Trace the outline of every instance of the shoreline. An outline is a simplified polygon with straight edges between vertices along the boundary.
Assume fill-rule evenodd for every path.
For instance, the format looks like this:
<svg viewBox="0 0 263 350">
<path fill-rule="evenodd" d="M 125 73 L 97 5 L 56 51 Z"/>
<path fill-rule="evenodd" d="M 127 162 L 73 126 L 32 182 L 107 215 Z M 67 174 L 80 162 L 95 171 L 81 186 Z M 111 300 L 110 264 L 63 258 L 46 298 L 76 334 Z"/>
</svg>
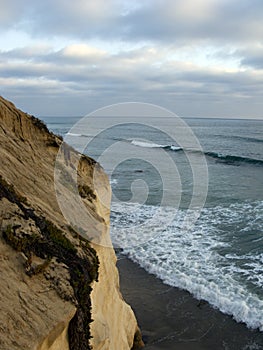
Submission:
<svg viewBox="0 0 263 350">
<path fill-rule="evenodd" d="M 165 284 L 155 276 L 148 273 L 138 265 L 130 260 L 122 254 L 117 263 L 120 276 L 120 288 L 125 301 L 129 303 L 135 312 L 139 326 L 141 329 L 145 345 L 145 349 L 154 350 L 222 350 L 263 350 L 263 332 L 255 330 L 248 329 L 245 324 L 236 322 L 231 316 L 224 314 L 211 306 L 207 302 L 197 300 L 188 292 Z"/>
</svg>

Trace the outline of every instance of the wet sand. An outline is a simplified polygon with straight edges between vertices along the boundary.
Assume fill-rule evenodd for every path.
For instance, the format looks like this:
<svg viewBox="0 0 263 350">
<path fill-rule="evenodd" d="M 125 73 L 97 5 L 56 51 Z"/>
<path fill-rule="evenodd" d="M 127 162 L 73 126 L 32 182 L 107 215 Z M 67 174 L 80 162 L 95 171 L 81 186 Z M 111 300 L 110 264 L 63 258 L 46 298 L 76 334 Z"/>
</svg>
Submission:
<svg viewBox="0 0 263 350">
<path fill-rule="evenodd" d="M 230 317 L 213 308 L 207 303 L 203 301 L 199 301 L 192 297 L 188 292 L 163 284 L 160 280 L 149 274 L 143 269 L 125 257 L 121 257 L 117 264 L 120 274 L 121 291 L 125 299 L 132 307 L 135 312 L 140 327 L 142 331 L 144 341 L 146 345 L 144 349 L 151 350 L 231 350 L 263 350 L 263 333 L 258 331 L 248 329 L 245 324 L 241 324 L 236 322 Z"/>
</svg>

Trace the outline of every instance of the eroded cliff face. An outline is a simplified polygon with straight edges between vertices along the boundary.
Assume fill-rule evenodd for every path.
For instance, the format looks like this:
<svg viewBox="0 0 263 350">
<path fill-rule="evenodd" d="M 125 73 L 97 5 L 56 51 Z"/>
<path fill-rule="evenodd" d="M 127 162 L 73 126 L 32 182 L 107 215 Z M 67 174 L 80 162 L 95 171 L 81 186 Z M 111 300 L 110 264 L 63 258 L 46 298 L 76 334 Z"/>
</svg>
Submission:
<svg viewBox="0 0 263 350">
<path fill-rule="evenodd" d="M 89 214 L 85 219 L 84 227 L 98 234 L 97 244 L 89 242 L 84 235 L 80 235 L 76 223 L 77 218 L 73 218 L 73 224 L 67 221 L 61 212 L 54 187 L 54 167 L 62 140 L 48 131 L 44 124 L 38 120 L 16 109 L 13 104 L 0 97 L 0 140 L 1 144 L 0 155 L 1 166 L 0 171 L 0 273 L 1 283 L 0 306 L 0 349 L 5 350 L 27 349 L 42 350 L 83 350 L 92 349 L 123 350 L 135 348 L 134 339 L 140 339 L 136 320 L 132 310 L 124 301 L 119 291 L 119 281 L 115 254 L 112 248 L 103 246 L 105 242 L 110 246 L 109 233 L 109 208 L 101 204 L 101 196 L 110 203 L 110 189 L 107 177 L 101 168 L 91 159 L 80 155 L 71 148 L 67 149 L 67 164 L 60 164 L 58 175 L 61 179 L 58 191 L 65 194 L 67 206 L 73 205 L 71 199 L 71 190 L 68 181 L 70 173 L 67 169 L 76 167 L 78 188 L 84 206 Z M 100 196 L 94 188 L 93 177 L 96 165 L 96 180 L 99 186 Z"/>
<path fill-rule="evenodd" d="M 99 246 L 96 250 L 100 260 L 99 273 L 100 276 L 99 283 L 95 283 L 91 294 L 92 306 L 92 317 L 94 321 L 91 325 L 91 332 L 94 338 L 90 339 L 94 349 L 103 350 L 128 349 L 140 349 L 139 342 L 136 338 L 139 334 L 139 341 L 140 339 L 140 332 L 138 329 L 137 323 L 131 307 L 124 302 L 119 291 L 119 278 L 115 263 L 117 261 L 113 250 Z M 111 282 L 106 276 L 111 276 L 112 280 Z"/>
</svg>

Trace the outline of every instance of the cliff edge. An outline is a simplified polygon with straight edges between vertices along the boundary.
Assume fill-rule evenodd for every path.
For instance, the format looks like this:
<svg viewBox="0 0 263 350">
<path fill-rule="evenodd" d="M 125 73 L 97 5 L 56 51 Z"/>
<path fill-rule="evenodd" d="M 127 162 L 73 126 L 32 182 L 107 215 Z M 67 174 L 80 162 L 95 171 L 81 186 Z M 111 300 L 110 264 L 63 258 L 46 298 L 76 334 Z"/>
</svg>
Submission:
<svg viewBox="0 0 263 350">
<path fill-rule="evenodd" d="M 133 311 L 124 301 L 119 290 L 119 278 L 116 266 L 116 258 L 113 248 L 89 242 L 79 231 L 78 227 L 65 219 L 61 212 L 54 187 L 54 169 L 58 152 L 63 141 L 61 138 L 49 132 L 46 126 L 38 119 L 20 111 L 10 102 L 0 96 L 0 163 L 0 270 L 1 282 L 0 305 L 0 349 L 5 350 L 89 350 L 117 350 L 139 349 L 142 345 L 141 337 Z M 96 165 L 96 182 L 106 197 L 110 200 L 110 188 L 107 176 L 94 160 L 81 155 L 68 146 L 67 156 L 70 160 L 69 167 L 77 163 L 77 187 L 83 204 L 91 218 L 95 218 L 100 224 L 91 229 L 99 231 L 98 236 L 109 241 L 109 211 L 100 201 L 93 184 L 94 169 Z M 68 181 L 61 181 L 59 191 L 69 191 Z M 61 164 L 60 177 L 65 180 L 65 172 Z M 86 217 L 85 225 L 89 229 L 89 221 Z"/>
</svg>

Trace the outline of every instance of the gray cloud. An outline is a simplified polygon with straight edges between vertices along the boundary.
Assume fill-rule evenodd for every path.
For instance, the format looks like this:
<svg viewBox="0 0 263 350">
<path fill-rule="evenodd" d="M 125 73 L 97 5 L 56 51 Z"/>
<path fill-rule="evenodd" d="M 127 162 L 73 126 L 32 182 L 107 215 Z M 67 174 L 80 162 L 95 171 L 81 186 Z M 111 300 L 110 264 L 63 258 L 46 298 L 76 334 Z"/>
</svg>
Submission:
<svg viewBox="0 0 263 350">
<path fill-rule="evenodd" d="M 245 49 L 237 51 L 236 54 L 242 57 L 241 62 L 242 66 L 247 67 L 251 67 L 255 69 L 262 70 L 263 70 L 263 44 L 252 47 L 249 47 Z"/>
<path fill-rule="evenodd" d="M 22 104 L 20 106 L 30 112 L 35 109 L 41 114 L 86 113 L 88 108 L 100 107 L 109 103 L 136 100 L 160 104 L 184 115 L 238 115 L 251 113 L 255 116 L 262 116 L 263 71 L 263 48 L 262 44 L 263 32 L 263 0 L 233 0 L 229 1 L 215 0 L 148 0 L 131 2 L 127 0 L 77 0 L 73 2 L 66 0 L 27 1 L 13 0 L 6 1 L 0 0 L 2 11 L 0 15 L 0 29 L 3 38 L 7 31 L 12 29 L 27 33 L 32 40 L 33 45 L 0 51 L 0 82 L 4 95 Z M 208 51 L 199 60 L 195 57 L 196 51 L 203 49 Z M 51 44 L 52 40 L 63 43 L 56 49 Z M 109 47 L 111 43 L 120 46 L 115 51 Z M 100 44 L 96 49 L 93 43 L 100 39 Z M 204 60 L 213 62 L 210 66 L 205 66 Z M 107 48 L 101 49 L 104 43 Z"/>
<path fill-rule="evenodd" d="M 73 2 L 65 0 L 54 0 L 38 1 L 28 0 L 21 5 L 21 0 L 11 0 L 5 8 L 8 15 L 2 15 L 6 20 L 5 26 L 9 24 L 20 28 L 35 36 L 43 36 L 48 35 L 91 39 L 95 37 L 104 39 L 108 38 L 112 40 L 146 40 L 179 42 L 183 40 L 219 40 L 225 42 L 249 40 L 261 40 L 263 36 L 262 20 L 263 16 L 263 2 L 259 0 L 233 0 L 229 1 L 213 0 L 198 0 L 194 1 L 188 0 L 154 0 L 141 2 L 136 6 L 130 7 L 125 1 L 115 0 L 101 0 L 93 1 L 77 0 Z"/>
<path fill-rule="evenodd" d="M 117 54 L 111 54 L 85 46 L 79 46 L 79 52 L 73 44 L 61 50 L 45 52 L 32 47 L 0 53 L 0 74 L 2 78 L 1 85 L 5 87 L 5 92 L 15 94 L 25 96 L 25 90 L 29 93 L 32 99 L 38 99 L 42 96 L 43 100 L 65 99 L 65 101 L 83 99 L 79 110 L 85 106 L 84 100 L 92 100 L 92 106 L 96 107 L 96 103 L 101 102 L 99 107 L 107 102 L 111 103 L 140 98 L 148 102 L 166 104 L 170 106 L 177 103 L 182 107 L 183 103 L 185 112 L 193 114 L 195 110 L 194 105 L 197 101 L 204 106 L 197 109 L 207 116 L 209 104 L 227 101 L 232 97 L 233 101 L 241 105 L 246 101 L 254 101 L 263 94 L 263 76 L 259 77 L 248 71 L 240 72 L 227 72 L 193 66 L 189 69 L 188 65 L 171 59 L 169 62 L 159 63 L 156 67 L 156 62 L 162 57 L 162 53 L 151 56 L 149 48 Z M 191 100 L 192 112 L 188 108 Z M 72 107 L 72 113 L 76 108 L 76 103 Z M 42 113 L 48 113 L 45 106 Z M 36 52 L 35 56 L 31 56 L 31 52 Z M 16 82 L 12 88 L 12 81 Z M 67 107 L 67 114 L 71 109 Z"/>
<path fill-rule="evenodd" d="M 9 1 L 4 0 L 0 0 L 0 10 L 1 8 L 0 15 L 0 30 L 1 30 L 5 31 L 6 29 L 11 27 L 15 27 L 17 23 L 21 21 L 26 15 L 24 11 L 26 6 L 24 5 L 22 1 L 14 0 L 7 0 Z"/>
</svg>

